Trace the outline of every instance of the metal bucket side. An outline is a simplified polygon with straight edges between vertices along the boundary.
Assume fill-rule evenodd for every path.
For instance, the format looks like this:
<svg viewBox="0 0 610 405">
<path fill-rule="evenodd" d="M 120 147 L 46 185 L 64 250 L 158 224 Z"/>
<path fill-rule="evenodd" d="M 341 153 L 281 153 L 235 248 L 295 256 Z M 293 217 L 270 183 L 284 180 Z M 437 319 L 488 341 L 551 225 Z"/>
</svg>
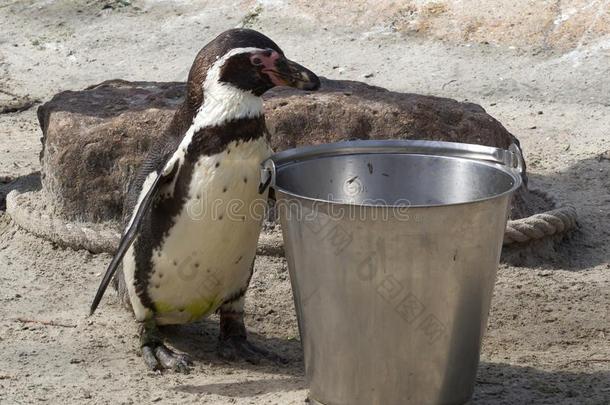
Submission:
<svg viewBox="0 0 610 405">
<path fill-rule="evenodd" d="M 509 151 L 475 145 L 422 141 L 358 141 L 323 145 L 281 152 L 266 162 L 264 169 L 275 188 L 304 352 L 307 376 L 313 402 L 327 405 L 461 404 L 469 399 L 473 390 L 482 335 L 486 325 L 510 197 L 521 184 L 522 158 L 516 146 Z M 327 183 L 349 185 L 357 174 L 363 174 L 366 183 L 355 194 L 384 192 L 384 188 L 398 186 L 419 193 L 458 191 L 455 198 L 441 199 L 430 206 L 428 196 L 407 208 L 399 204 L 363 204 L 361 198 L 342 200 L 343 195 L 354 195 L 348 186 L 338 200 Z M 393 170 L 398 182 L 390 183 L 373 175 L 370 155 L 420 155 L 406 166 L 393 158 L 375 160 L 375 175 L 381 165 Z M 315 160 L 316 169 L 299 166 L 300 173 L 275 177 L 276 169 Z M 459 187 L 474 187 L 492 180 L 486 193 L 460 194 Z M 492 168 L 512 177 L 513 181 L 500 181 L 501 187 L 489 176 Z M 425 155 L 442 158 L 429 165 L 420 158 Z M 448 157 L 453 159 L 454 167 L 438 165 Z M 486 168 L 481 171 L 466 163 L 475 161 Z M 285 187 L 291 182 L 300 187 L 292 191 Z M 328 163 L 334 156 L 341 156 L 336 163 Z M 448 182 L 439 176 L 453 175 Z M 315 188 L 326 183 L 324 190 Z M 368 189 L 366 181 L 374 181 Z"/>
<path fill-rule="evenodd" d="M 486 324 L 501 247 L 510 195 L 468 204 L 410 209 L 407 216 L 395 212 L 384 220 L 380 207 L 361 207 L 359 218 L 340 218 L 314 206 L 312 201 L 278 191 L 277 198 L 279 206 L 290 207 L 279 212 L 305 357 L 306 371 L 312 399 L 326 405 L 461 404 L 469 399 L 473 390 L 481 340 Z"/>
</svg>

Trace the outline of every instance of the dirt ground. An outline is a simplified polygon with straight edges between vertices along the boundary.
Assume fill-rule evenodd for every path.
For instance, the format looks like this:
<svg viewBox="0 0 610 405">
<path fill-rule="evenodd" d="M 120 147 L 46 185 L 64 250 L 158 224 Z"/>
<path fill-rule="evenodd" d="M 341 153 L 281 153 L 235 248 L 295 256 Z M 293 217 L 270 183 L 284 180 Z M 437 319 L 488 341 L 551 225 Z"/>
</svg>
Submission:
<svg viewBox="0 0 610 405">
<path fill-rule="evenodd" d="M 540 259 L 533 248 L 525 268 L 501 263 L 472 404 L 610 404 L 610 38 L 587 30 L 567 48 L 545 48 L 489 42 L 479 36 L 477 42 L 433 39 L 412 33 L 339 24 L 341 9 L 328 10 L 332 17 L 323 24 L 282 0 L 253 2 L 125 1 L 29 1 L 0 0 L 0 106 L 18 102 L 24 97 L 44 101 L 60 90 L 79 89 L 103 80 L 115 78 L 164 81 L 184 80 L 193 57 L 201 46 L 224 29 L 243 24 L 261 30 L 275 40 L 291 58 L 328 77 L 360 80 L 395 90 L 431 94 L 479 103 L 522 141 L 530 173 L 530 187 L 548 191 L 558 202 L 575 204 L 580 215 L 580 228 L 557 246 L 555 254 Z M 4 203 L 0 201 L 0 403 L 130 403 L 303 404 L 307 396 L 300 345 L 285 259 L 278 257 L 259 256 L 247 306 L 247 324 L 255 341 L 291 360 L 286 365 L 225 363 L 215 355 L 217 320 L 167 329 L 168 340 L 177 348 L 193 355 L 195 365 L 190 375 L 148 373 L 137 351 L 136 324 L 110 293 L 95 317 L 86 318 L 88 307 L 110 255 L 64 249 L 20 230 L 4 212 Z M 21 111 L 0 113 L 0 200 L 15 185 L 10 181 L 39 170 L 40 135 L 34 107 Z M 610 6 L 607 1 L 592 1 L 606 15 Z"/>
</svg>

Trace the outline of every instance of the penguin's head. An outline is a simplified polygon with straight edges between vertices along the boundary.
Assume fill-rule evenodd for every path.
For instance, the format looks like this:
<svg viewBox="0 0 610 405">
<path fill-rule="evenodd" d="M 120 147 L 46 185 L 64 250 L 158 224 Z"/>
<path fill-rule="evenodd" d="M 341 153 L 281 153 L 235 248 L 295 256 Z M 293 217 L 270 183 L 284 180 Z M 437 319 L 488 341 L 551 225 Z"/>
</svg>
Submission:
<svg viewBox="0 0 610 405">
<path fill-rule="evenodd" d="M 268 90 L 276 86 L 288 86 L 303 90 L 317 90 L 320 85 L 320 80 L 312 71 L 286 58 L 280 49 L 267 48 L 248 47 L 244 48 L 234 48 L 225 55 L 218 77 L 219 82 L 228 84 L 244 91 L 249 91 L 259 97 Z"/>
<path fill-rule="evenodd" d="M 193 110 L 202 104 L 204 96 L 212 96 L 211 92 L 212 88 L 217 89 L 221 87 L 227 90 L 233 89 L 259 97 L 274 86 L 289 86 L 304 90 L 317 90 L 320 85 L 320 80 L 313 72 L 298 64 L 286 58 L 282 50 L 272 40 L 261 33 L 250 29 L 231 29 L 222 33 L 203 48 L 198 54 L 190 70 L 187 86 L 187 104 Z"/>
</svg>

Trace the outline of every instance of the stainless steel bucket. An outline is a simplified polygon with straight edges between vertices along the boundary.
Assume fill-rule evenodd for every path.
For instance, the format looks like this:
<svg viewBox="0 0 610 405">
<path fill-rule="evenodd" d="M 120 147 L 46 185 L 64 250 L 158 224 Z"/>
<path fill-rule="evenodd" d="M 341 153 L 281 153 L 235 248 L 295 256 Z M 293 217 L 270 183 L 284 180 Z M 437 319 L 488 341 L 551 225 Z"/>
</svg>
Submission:
<svg viewBox="0 0 610 405">
<path fill-rule="evenodd" d="M 511 194 L 521 185 L 521 157 L 516 148 L 510 151 L 475 145 L 422 141 L 354 141 L 289 150 L 274 155 L 265 165 L 275 175 L 271 181 L 276 194 L 305 359 L 306 374 L 310 389 L 310 400 L 315 404 L 334 405 L 463 404 L 471 397 L 498 264 Z"/>
</svg>

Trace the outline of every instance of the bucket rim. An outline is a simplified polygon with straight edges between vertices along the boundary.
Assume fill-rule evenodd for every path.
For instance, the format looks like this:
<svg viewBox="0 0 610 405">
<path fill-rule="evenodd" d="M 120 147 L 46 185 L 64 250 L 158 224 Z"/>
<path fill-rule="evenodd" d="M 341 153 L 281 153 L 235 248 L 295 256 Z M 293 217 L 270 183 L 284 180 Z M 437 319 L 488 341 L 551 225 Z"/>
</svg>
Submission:
<svg viewBox="0 0 610 405">
<path fill-rule="evenodd" d="M 388 209 L 425 208 L 446 207 L 473 204 L 498 199 L 513 193 L 522 186 L 523 158 L 516 146 L 510 150 L 480 145 L 439 141 L 409 140 L 354 140 L 289 149 L 275 154 L 264 162 L 264 166 L 272 165 L 273 174 L 272 187 L 281 193 L 291 197 L 308 201 L 320 206 L 329 205 L 337 206 L 371 208 Z M 411 204 L 407 205 L 358 203 L 309 197 L 289 191 L 277 185 L 275 179 L 276 170 L 287 164 L 328 157 L 370 154 L 385 154 L 432 155 L 444 158 L 463 159 L 475 161 L 479 164 L 494 168 L 510 176 L 514 182 L 511 187 L 501 193 L 467 201 L 435 204 Z"/>
</svg>

